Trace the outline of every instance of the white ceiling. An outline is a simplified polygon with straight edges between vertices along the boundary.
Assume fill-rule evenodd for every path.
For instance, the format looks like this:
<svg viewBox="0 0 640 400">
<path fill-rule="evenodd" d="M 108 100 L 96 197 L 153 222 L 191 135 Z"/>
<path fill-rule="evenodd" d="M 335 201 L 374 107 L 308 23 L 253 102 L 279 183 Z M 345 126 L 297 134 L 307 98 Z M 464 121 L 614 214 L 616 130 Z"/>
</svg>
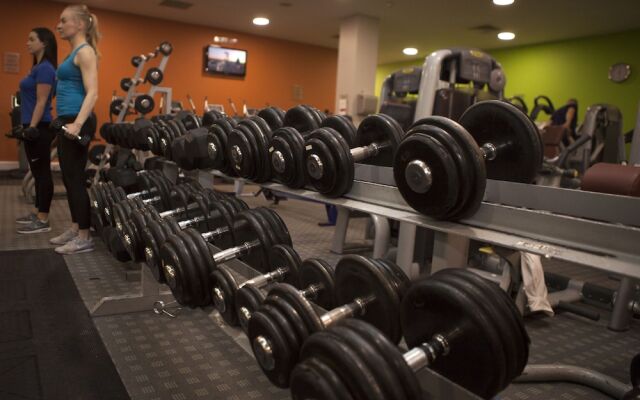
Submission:
<svg viewBox="0 0 640 400">
<path fill-rule="evenodd" d="M 405 47 L 412 46 L 420 49 L 419 55 L 413 58 L 422 57 L 434 49 L 455 46 L 487 49 L 545 42 L 628 30 L 640 27 L 640 0 L 517 0 L 513 6 L 502 7 L 494 6 L 490 0 L 183 0 L 194 5 L 184 10 L 160 6 L 160 0 L 83 0 L 88 6 L 220 28 L 329 47 L 337 48 L 340 20 L 346 17 L 359 14 L 380 18 L 379 63 L 385 63 L 407 59 L 400 51 Z M 485 32 L 470 29 L 481 25 L 491 25 L 501 29 L 515 32 L 517 36 L 513 42 L 503 42 L 496 39 L 496 32 Z M 260 15 L 269 17 L 272 23 L 266 27 L 256 27 L 251 24 L 252 17 Z M 291 4 L 285 8 L 282 3 Z"/>
</svg>

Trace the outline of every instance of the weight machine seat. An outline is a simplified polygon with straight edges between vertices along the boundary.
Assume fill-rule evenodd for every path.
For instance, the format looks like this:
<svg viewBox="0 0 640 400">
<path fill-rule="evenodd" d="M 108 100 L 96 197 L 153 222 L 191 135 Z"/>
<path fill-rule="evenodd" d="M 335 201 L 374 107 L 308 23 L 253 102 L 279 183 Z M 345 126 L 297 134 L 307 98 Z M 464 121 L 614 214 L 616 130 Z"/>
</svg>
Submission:
<svg viewBox="0 0 640 400">
<path fill-rule="evenodd" d="M 402 128 L 406 131 L 410 127 L 413 122 L 415 114 L 416 101 L 413 101 L 405 103 L 398 103 L 386 101 L 381 104 L 380 113 L 387 115 L 391 117 L 399 123 Z"/>
<path fill-rule="evenodd" d="M 542 129 L 540 132 L 544 146 L 544 158 L 552 158 L 556 157 L 560 154 L 563 142 L 563 138 L 569 135 L 569 131 L 562 126 L 557 125 L 555 126 L 549 125 Z"/>
<path fill-rule="evenodd" d="M 587 170 L 582 180 L 582 190 L 630 196 L 640 197 L 640 167 L 629 166 L 625 165 L 608 163 L 597 163 Z"/>
<path fill-rule="evenodd" d="M 474 94 L 451 88 L 443 88 L 436 91 L 433 115 L 446 117 L 458 121 L 464 111 L 474 103 Z"/>
</svg>

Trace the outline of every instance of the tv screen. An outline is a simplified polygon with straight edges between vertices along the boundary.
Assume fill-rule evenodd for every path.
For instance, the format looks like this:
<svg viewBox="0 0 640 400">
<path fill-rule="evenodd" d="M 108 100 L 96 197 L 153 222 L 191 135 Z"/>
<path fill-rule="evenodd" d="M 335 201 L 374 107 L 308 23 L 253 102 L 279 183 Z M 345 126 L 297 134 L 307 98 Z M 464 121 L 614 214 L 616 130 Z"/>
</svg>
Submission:
<svg viewBox="0 0 640 400">
<path fill-rule="evenodd" d="M 204 72 L 210 74 L 216 74 L 232 76 L 245 76 L 246 72 L 246 64 L 247 54 L 246 50 L 226 48 L 210 45 L 205 47 L 204 62 Z"/>
</svg>

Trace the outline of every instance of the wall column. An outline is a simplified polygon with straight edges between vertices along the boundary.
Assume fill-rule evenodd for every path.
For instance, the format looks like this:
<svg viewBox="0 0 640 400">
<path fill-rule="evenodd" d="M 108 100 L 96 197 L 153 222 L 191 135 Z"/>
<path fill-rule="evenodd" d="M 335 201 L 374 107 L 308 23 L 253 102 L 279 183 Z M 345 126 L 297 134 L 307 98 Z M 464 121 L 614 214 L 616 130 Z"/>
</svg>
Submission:
<svg viewBox="0 0 640 400">
<path fill-rule="evenodd" d="M 346 18 L 341 22 L 340 30 L 337 75 L 336 100 L 335 113 L 345 112 L 353 117 L 356 124 L 360 123 L 360 119 L 356 114 L 356 98 L 357 94 L 374 95 L 374 91 L 378 52 L 378 40 L 379 20 L 368 16 L 357 15 Z M 344 108 L 346 98 L 346 111 Z"/>
</svg>

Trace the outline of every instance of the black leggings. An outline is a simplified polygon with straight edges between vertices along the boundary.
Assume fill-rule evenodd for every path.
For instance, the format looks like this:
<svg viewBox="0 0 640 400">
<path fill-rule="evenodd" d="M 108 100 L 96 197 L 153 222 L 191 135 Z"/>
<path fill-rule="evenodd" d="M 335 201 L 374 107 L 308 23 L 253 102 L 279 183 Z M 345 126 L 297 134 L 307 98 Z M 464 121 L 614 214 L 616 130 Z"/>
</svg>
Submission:
<svg viewBox="0 0 640 400">
<path fill-rule="evenodd" d="M 55 135 L 49 128 L 49 122 L 40 122 L 37 127 L 39 131 L 39 137 L 34 141 L 24 141 L 24 148 L 32 175 L 35 182 L 35 206 L 39 212 L 45 213 L 49 213 L 54 191 L 54 188 L 51 171 L 51 158 L 50 160 L 51 144 Z"/>
<path fill-rule="evenodd" d="M 64 185 L 65 185 L 70 212 L 73 223 L 77 223 L 81 230 L 90 229 L 90 201 L 85 184 L 86 180 L 85 170 L 88 158 L 88 146 L 80 145 L 77 140 L 70 139 L 61 134 L 58 137 L 58 156 Z M 81 129 L 80 135 L 95 133 L 96 122 L 90 118 L 85 123 Z M 58 117 L 66 122 L 64 123 L 70 123 L 75 120 L 75 116 L 67 117 Z"/>
</svg>

